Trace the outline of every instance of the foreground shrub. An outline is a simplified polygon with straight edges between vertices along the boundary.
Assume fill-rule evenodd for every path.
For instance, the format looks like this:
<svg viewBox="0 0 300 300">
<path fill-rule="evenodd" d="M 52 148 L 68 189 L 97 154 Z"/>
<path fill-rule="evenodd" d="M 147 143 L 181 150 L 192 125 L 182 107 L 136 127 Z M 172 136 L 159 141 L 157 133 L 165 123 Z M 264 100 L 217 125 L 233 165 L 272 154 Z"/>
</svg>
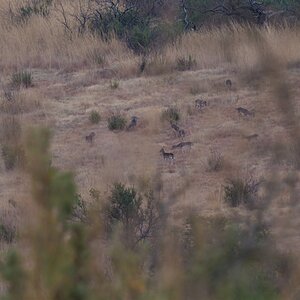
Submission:
<svg viewBox="0 0 300 300">
<path fill-rule="evenodd" d="M 116 114 L 109 117 L 108 122 L 108 126 L 109 130 L 123 130 L 125 127 L 127 123 L 127 120 L 123 116 L 119 114 Z"/>
<path fill-rule="evenodd" d="M 120 183 L 116 183 L 112 189 L 109 201 L 104 211 L 107 229 L 109 233 L 113 232 L 117 225 L 122 225 L 122 235 L 123 241 L 127 246 L 132 247 L 136 246 L 138 242 L 142 241 L 152 236 L 154 231 L 157 227 L 159 218 L 158 204 L 155 200 L 152 191 L 142 197 L 133 187 L 127 187 Z"/>
<path fill-rule="evenodd" d="M 255 204 L 255 200 L 256 201 L 258 197 L 257 192 L 258 194 L 259 182 L 251 178 L 246 179 L 240 178 L 235 178 L 233 179 L 229 179 L 227 183 L 224 188 L 224 194 L 225 192 L 224 198 L 225 202 L 232 207 L 236 207 L 242 204 L 243 204 L 250 207 Z"/>
<path fill-rule="evenodd" d="M 250 299 L 259 299 L 270 300 L 279 299 L 279 295 L 278 284 L 287 283 L 289 276 L 291 276 L 290 262 L 288 257 L 278 252 L 270 235 L 270 230 L 264 223 L 259 220 L 251 224 L 246 224 L 232 221 L 222 218 L 209 218 L 205 219 L 196 217 L 192 217 L 187 222 L 182 242 L 185 260 L 184 269 L 186 273 L 185 295 L 185 299 L 194 299 L 194 295 L 201 295 L 205 299 L 227 300 Z"/>
<path fill-rule="evenodd" d="M 298 291 L 297 277 L 298 271 L 294 273 L 294 262 L 285 255 L 279 253 L 271 234 L 272 230 L 262 222 L 261 213 L 255 218 L 248 219 L 238 218 L 231 220 L 225 218 L 186 216 L 180 213 L 185 218 L 176 220 L 169 218 L 168 212 L 173 199 L 163 206 L 163 201 L 158 204 L 152 192 L 141 195 L 134 188 L 118 183 L 113 186 L 106 205 L 101 204 L 103 211 L 95 210 L 88 211 L 97 218 L 87 224 L 80 220 L 86 211 L 82 198 L 77 194 L 72 174 L 60 172 L 49 166 L 49 132 L 45 130 L 32 130 L 28 136 L 26 146 L 28 161 L 28 170 L 32 180 L 32 191 L 34 219 L 25 219 L 20 251 L 26 250 L 26 257 L 14 251 L 4 252 L 0 265 L 0 269 L 4 282 L 3 298 L 12 300 L 53 299 L 67 300 L 118 299 L 202 299 L 231 300 L 250 299 L 269 300 L 293 298 Z M 89 195 L 96 201 L 101 201 L 99 191 L 92 189 Z M 73 215 L 75 206 L 79 207 L 80 222 L 74 222 Z M 106 226 L 108 240 L 102 234 L 103 222 Z M 6 240 L 11 240 L 6 228 L 4 235 Z M 188 217 L 183 230 L 180 224 Z M 163 216 L 160 211 L 166 212 Z"/>
</svg>

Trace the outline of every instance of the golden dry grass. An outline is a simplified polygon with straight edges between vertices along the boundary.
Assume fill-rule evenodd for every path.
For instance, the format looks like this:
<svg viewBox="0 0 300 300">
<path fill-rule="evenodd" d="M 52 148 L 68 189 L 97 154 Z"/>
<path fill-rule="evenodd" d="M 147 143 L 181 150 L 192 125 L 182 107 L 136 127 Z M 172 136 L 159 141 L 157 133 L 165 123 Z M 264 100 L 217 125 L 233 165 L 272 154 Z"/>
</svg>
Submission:
<svg viewBox="0 0 300 300">
<path fill-rule="evenodd" d="M 0 22 L 0 66 L 2 74 L 1 84 L 8 85 L 13 70 L 28 69 L 32 70 L 34 87 L 20 91 L 13 105 L 1 97 L 1 116 L 3 120 L 16 109 L 23 128 L 32 125 L 45 125 L 51 128 L 53 135 L 52 149 L 54 166 L 74 172 L 79 191 L 85 199 L 89 199 L 89 189 L 95 188 L 106 194 L 113 182 L 120 181 L 142 188 L 161 174 L 163 185 L 161 198 L 168 199 L 179 190 L 183 190 L 170 209 L 176 216 L 181 210 L 195 207 L 201 214 L 208 215 L 230 213 L 222 200 L 222 187 L 229 176 L 251 173 L 258 177 L 269 177 L 273 164 L 268 146 L 279 141 L 288 141 L 285 124 L 273 101 L 270 87 L 265 81 L 259 84 L 257 76 L 261 70 L 261 48 L 251 35 L 249 27 L 233 25 L 218 29 L 195 32 L 185 35 L 173 45 L 168 45 L 159 53 L 148 58 L 145 76 L 137 76 L 141 58 L 133 54 L 124 44 L 113 37 L 108 42 L 91 35 L 76 36 L 71 40 L 67 38 L 59 22 L 52 16 L 47 20 L 36 16 L 24 26 L 9 26 L 5 20 Z M 270 51 L 274 55 L 292 84 L 295 100 L 299 95 L 299 69 L 297 65 L 300 61 L 300 29 L 284 27 L 280 28 L 266 27 L 259 30 L 260 37 L 268 46 L 265 55 Z M 163 161 L 159 153 L 162 146 L 167 150 L 180 141 L 167 123 L 161 122 L 160 116 L 163 109 L 176 105 L 181 111 L 180 125 L 187 133 L 186 140 L 194 142 L 191 151 L 175 151 L 176 162 L 172 164 Z M 0 188 L 4 204 L 10 196 L 21 202 L 26 190 L 26 183 L 22 180 L 23 174 L 21 170 L 15 170 L 8 173 L 2 165 L 0 172 Z M 140 125 L 131 132 L 112 132 L 108 130 L 106 121 L 109 115 L 119 111 L 129 118 L 136 114 L 140 119 Z M 212 148 L 224 155 L 224 166 L 220 172 L 207 172 L 207 159 Z M 191 71 L 176 72 L 177 59 L 190 56 L 198 63 Z M 256 111 L 255 118 L 240 118 L 235 109 L 239 105 Z M 279 201 L 279 205 L 274 205 L 271 216 L 276 218 L 282 214 L 289 218 L 287 206 Z M 195 111 L 194 102 L 200 96 L 211 104 L 201 112 Z M 91 125 L 88 119 L 89 113 L 97 109 L 103 120 L 97 125 Z M 94 145 L 87 144 L 84 137 L 92 131 L 96 133 Z M 284 162 L 275 167 L 285 175 L 289 170 Z M 296 232 L 289 228 L 294 235 L 287 240 L 281 233 L 282 241 L 287 243 L 296 237 Z M 111 89 L 111 79 L 119 80 L 119 88 Z M 244 137 L 256 133 L 260 136 L 256 139 L 249 141 Z M 233 81 L 231 90 L 224 83 L 229 78 Z M 16 192 L 16 185 L 22 189 L 22 194 Z"/>
</svg>

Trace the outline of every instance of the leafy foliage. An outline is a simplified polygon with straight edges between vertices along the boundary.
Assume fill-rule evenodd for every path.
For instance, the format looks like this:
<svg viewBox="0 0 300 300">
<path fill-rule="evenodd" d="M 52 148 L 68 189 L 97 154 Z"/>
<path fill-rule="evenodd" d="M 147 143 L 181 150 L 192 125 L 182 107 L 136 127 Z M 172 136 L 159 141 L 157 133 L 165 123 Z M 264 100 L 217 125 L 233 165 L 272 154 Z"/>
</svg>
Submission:
<svg viewBox="0 0 300 300">
<path fill-rule="evenodd" d="M 10 251 L 9 251 L 4 261 L 1 265 L 0 270 L 3 278 L 7 283 L 8 281 L 8 288 L 6 294 L 6 298 L 4 299 L 14 300 L 23 299 L 24 292 L 25 278 L 25 273 L 22 267 L 22 263 L 20 258 L 17 252 L 16 252 L 12 250 Z"/>
<path fill-rule="evenodd" d="M 135 189 L 131 187 L 127 188 L 121 183 L 116 183 L 112 189 L 109 201 L 104 211 L 106 218 L 108 232 L 112 232 L 116 225 L 122 225 L 122 236 L 125 244 L 133 248 L 138 242 L 146 239 L 152 236 L 154 229 L 156 228 L 159 217 L 158 205 L 155 200 L 152 191 L 145 195 L 145 199 L 140 195 L 138 195 Z"/>
<path fill-rule="evenodd" d="M 123 130 L 125 127 L 127 122 L 125 118 L 121 115 L 119 114 L 115 114 L 110 117 L 109 116 L 108 122 L 108 126 L 109 130 Z"/>
</svg>

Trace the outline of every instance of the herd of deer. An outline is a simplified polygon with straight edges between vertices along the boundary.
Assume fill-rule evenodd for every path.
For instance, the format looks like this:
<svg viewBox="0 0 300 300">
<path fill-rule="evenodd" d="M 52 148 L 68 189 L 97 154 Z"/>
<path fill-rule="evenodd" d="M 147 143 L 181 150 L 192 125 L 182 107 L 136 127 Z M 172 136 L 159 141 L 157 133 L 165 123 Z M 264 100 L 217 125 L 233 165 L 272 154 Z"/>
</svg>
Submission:
<svg viewBox="0 0 300 300">
<path fill-rule="evenodd" d="M 186 149 L 191 149 L 193 143 L 189 141 L 183 141 L 186 135 L 185 130 L 181 128 L 175 123 L 171 122 L 171 127 L 174 131 L 176 136 L 182 139 L 181 142 L 172 146 L 172 150 L 181 149 L 188 148 Z M 241 117 L 254 117 L 256 112 L 250 111 L 242 107 L 235 108 Z M 195 108 L 200 111 L 209 105 L 208 101 L 201 99 L 197 99 L 195 102 Z M 175 156 L 174 153 L 164 151 L 164 148 L 161 148 L 160 152 L 164 160 L 175 160 Z M 139 117 L 133 116 L 127 128 L 128 131 L 133 129 L 137 126 Z M 85 136 L 86 141 L 91 144 L 92 144 L 95 137 L 95 132 L 91 132 L 89 135 Z M 225 82 L 225 84 L 230 90 L 232 86 L 232 81 L 228 78 Z M 254 134 L 244 137 L 249 140 L 259 137 L 258 134 Z"/>
<path fill-rule="evenodd" d="M 253 117 L 255 116 L 255 112 L 242 107 L 235 108 L 241 117 Z M 208 101 L 202 99 L 199 99 L 195 100 L 195 108 L 198 110 L 203 111 L 201 110 L 209 105 Z M 189 150 L 192 146 L 192 142 L 185 142 L 184 141 L 172 146 L 172 150 L 178 149 L 189 148 Z M 177 136 L 183 139 L 185 137 L 185 133 L 184 129 L 180 128 L 177 124 L 171 123 L 171 127 L 174 129 L 177 134 Z M 160 151 L 162 155 L 164 160 L 175 160 L 175 154 L 171 152 L 166 152 L 163 147 Z M 232 86 L 232 81 L 228 78 L 225 82 L 225 84 L 230 90 Z M 258 136 L 257 134 L 254 134 L 244 137 L 249 140 L 251 140 L 257 138 Z"/>
</svg>

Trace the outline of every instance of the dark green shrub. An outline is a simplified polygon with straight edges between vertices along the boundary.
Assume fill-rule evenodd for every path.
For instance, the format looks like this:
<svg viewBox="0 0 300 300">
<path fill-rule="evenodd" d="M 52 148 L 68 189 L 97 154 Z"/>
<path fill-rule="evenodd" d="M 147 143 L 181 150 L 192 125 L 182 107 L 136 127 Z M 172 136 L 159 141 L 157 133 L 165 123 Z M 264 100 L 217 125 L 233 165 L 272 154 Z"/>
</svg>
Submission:
<svg viewBox="0 0 300 300">
<path fill-rule="evenodd" d="M 125 128 L 126 124 L 127 123 L 126 118 L 119 114 L 115 114 L 108 118 L 108 126 L 109 130 L 123 130 Z"/>
<path fill-rule="evenodd" d="M 30 72 L 26 71 L 22 71 L 20 72 L 14 73 L 12 76 L 12 85 L 17 88 L 23 87 L 28 88 L 32 86 L 32 75 Z"/>
<path fill-rule="evenodd" d="M 116 5 L 112 5 L 110 9 L 102 10 L 100 9 L 93 13 L 91 19 L 89 26 L 90 30 L 99 34 L 104 38 L 108 38 L 112 33 L 116 35 L 127 44 L 130 49 L 137 53 L 148 53 L 149 50 L 155 47 L 160 47 L 170 40 L 174 40 L 177 35 L 182 32 L 181 27 L 173 23 L 170 25 L 162 20 L 155 18 L 155 14 L 153 8 L 160 2 L 155 0 L 154 1 L 138 2 L 133 3 L 125 1 L 124 5 L 128 9 L 121 9 Z M 151 2 L 154 5 L 150 5 Z"/>
<path fill-rule="evenodd" d="M 176 68 L 179 71 L 185 71 L 190 70 L 195 67 L 196 67 L 197 63 L 195 59 L 194 60 L 190 54 L 188 58 L 183 57 L 179 58 L 178 57 Z"/>
<path fill-rule="evenodd" d="M 124 242 L 127 246 L 134 247 L 139 242 L 151 237 L 158 223 L 159 217 L 158 205 L 155 200 L 152 192 L 147 193 L 144 198 L 140 195 L 137 192 L 133 187 L 127 187 L 120 183 L 116 183 L 112 188 L 110 198 L 109 196 L 109 201 L 104 209 L 105 220 L 108 233 L 113 233 L 115 226 L 120 225 L 122 226 L 122 236 Z"/>
<path fill-rule="evenodd" d="M 246 179 L 239 178 L 229 179 L 228 182 L 224 188 L 224 194 L 225 192 L 224 198 L 225 202 L 232 207 L 236 207 L 242 204 L 243 204 L 250 207 L 255 204 L 254 202 L 256 201 L 258 196 L 257 196 L 259 184 L 259 182 L 254 180 L 251 178 L 244 180 Z"/>
<path fill-rule="evenodd" d="M 171 107 L 162 112 L 162 117 L 161 115 L 162 120 L 163 120 L 167 121 L 171 123 L 175 123 L 179 121 L 180 119 L 180 112 L 178 108 L 175 107 Z"/>
<path fill-rule="evenodd" d="M 101 117 L 100 115 L 97 111 L 93 110 L 93 112 L 92 110 L 89 116 L 89 121 L 93 124 L 97 124 L 101 121 Z"/>
<path fill-rule="evenodd" d="M 154 33 L 149 26 L 144 26 L 142 27 L 136 26 L 129 31 L 127 35 L 127 44 L 130 49 L 137 53 L 143 53 L 148 49 L 149 49 L 154 40 Z"/>
<path fill-rule="evenodd" d="M 5 299 L 12 299 L 10 300 L 22 299 L 24 295 L 25 280 L 25 272 L 23 268 L 22 261 L 19 255 L 15 250 L 11 249 L 7 254 L 0 267 L 1 274 L 4 280 L 8 283 L 8 287 L 6 291 Z"/>
<path fill-rule="evenodd" d="M 2 118 L 1 122 L 1 126 L 0 137 L 2 145 L 16 145 L 20 144 L 20 141 L 22 133 L 22 128 L 19 120 L 17 117 L 8 115 L 8 116 Z"/>
</svg>

